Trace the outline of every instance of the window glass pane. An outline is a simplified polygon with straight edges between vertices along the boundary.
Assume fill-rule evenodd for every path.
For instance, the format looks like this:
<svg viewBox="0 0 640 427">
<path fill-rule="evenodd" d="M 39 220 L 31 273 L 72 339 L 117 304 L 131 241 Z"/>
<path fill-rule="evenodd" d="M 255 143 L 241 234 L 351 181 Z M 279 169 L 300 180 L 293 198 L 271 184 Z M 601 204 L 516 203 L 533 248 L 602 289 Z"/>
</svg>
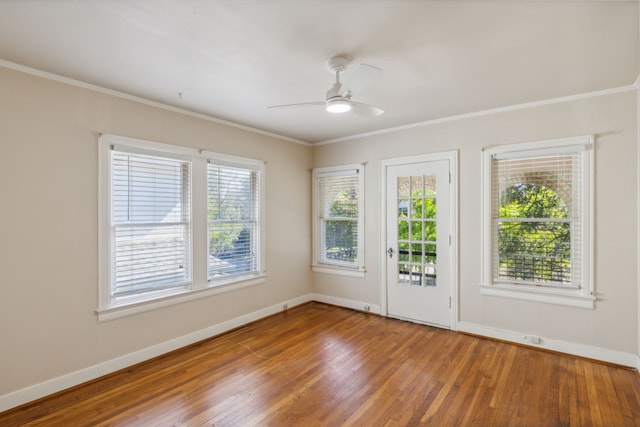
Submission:
<svg viewBox="0 0 640 427">
<path fill-rule="evenodd" d="M 423 250 L 422 244 L 411 244 L 411 262 L 417 263 L 421 263 L 422 261 L 422 248 Z"/>
<path fill-rule="evenodd" d="M 259 173 L 254 170 L 218 166 L 209 164 L 207 178 L 208 223 L 209 241 L 208 279 L 214 279 L 232 275 L 239 275 L 258 271 L 258 222 L 259 202 L 258 198 L 259 178 Z"/>
<path fill-rule="evenodd" d="M 414 197 L 418 197 L 422 195 L 423 193 L 423 177 L 419 176 L 411 176 L 410 178 L 411 196 Z"/>
<path fill-rule="evenodd" d="M 113 289 L 113 296 L 121 296 L 182 285 L 188 282 L 188 249 L 185 244 L 188 240 L 188 226 L 177 225 L 137 226 L 118 226 L 115 231 L 114 276 L 115 281 Z"/>
<path fill-rule="evenodd" d="M 431 244 L 432 243 L 428 244 L 425 244 L 425 255 L 436 257 L 437 253 L 436 252 L 436 245 L 435 243 Z"/>
<path fill-rule="evenodd" d="M 436 271 L 435 267 L 436 257 L 436 202 L 435 195 L 436 177 L 429 175 L 398 177 L 398 201 L 399 211 L 403 213 L 408 217 L 408 221 L 398 220 L 398 279 L 400 283 L 418 286 L 436 286 Z M 409 187 L 410 191 L 409 198 L 399 196 L 401 187 Z M 406 193 L 408 188 L 401 188 Z M 406 213 L 403 209 L 406 205 Z"/>
<path fill-rule="evenodd" d="M 547 222 L 498 222 L 498 279 L 518 280 L 528 282 L 540 282 L 566 284 L 571 284 L 571 257 L 570 222 Z"/>
<path fill-rule="evenodd" d="M 416 286 L 422 286 L 422 280 L 423 280 L 422 276 L 422 272 L 423 270 L 422 265 L 411 265 L 410 284 Z"/>
<path fill-rule="evenodd" d="M 420 221 L 412 221 L 411 224 L 411 240 L 416 241 L 422 241 L 422 231 L 423 223 Z"/>
<path fill-rule="evenodd" d="M 436 193 L 436 180 L 435 176 L 431 175 L 426 175 L 421 178 L 423 178 L 424 188 L 425 190 L 424 195 L 426 196 L 431 195 L 435 195 Z"/>
<path fill-rule="evenodd" d="M 321 217 L 327 218 L 332 217 L 341 217 L 358 218 L 358 205 L 359 189 L 358 174 L 354 175 L 349 175 L 321 177 L 319 181 L 319 193 L 320 199 Z"/>
<path fill-rule="evenodd" d="M 426 286 L 435 287 L 436 285 L 437 274 L 436 273 L 436 266 L 432 264 L 426 264 L 424 268 L 424 278 L 425 276 L 424 286 Z"/>
<path fill-rule="evenodd" d="M 571 217 L 571 210 L 573 203 L 573 182 L 574 168 L 580 166 L 573 154 L 565 155 L 494 161 L 494 165 L 497 178 L 497 186 L 496 190 L 499 197 L 499 216 L 514 218 L 560 218 Z"/>
<path fill-rule="evenodd" d="M 436 241 L 436 222 L 434 221 L 425 221 L 424 224 L 424 240 L 427 241 Z"/>
<path fill-rule="evenodd" d="M 398 218 L 407 218 L 409 214 L 409 203 L 410 205 L 409 199 L 403 198 L 399 199 L 398 200 Z"/>
<path fill-rule="evenodd" d="M 191 280 L 190 261 L 190 181 L 191 166 L 189 162 L 175 159 L 135 154 L 112 150 L 111 166 L 112 182 L 112 265 L 111 294 L 114 298 L 162 289 L 186 287 Z"/>
<path fill-rule="evenodd" d="M 401 262 L 408 262 L 410 258 L 409 249 L 409 244 L 407 243 L 403 243 L 399 242 L 398 245 L 398 252 L 399 252 L 398 256 L 398 260 Z"/>
<path fill-rule="evenodd" d="M 572 258 L 572 247 L 577 245 L 580 226 L 579 209 L 573 207 L 580 202 L 580 194 L 574 190 L 580 188 L 580 153 L 493 161 L 493 205 L 495 233 L 494 279 L 516 283 L 561 286 L 571 286 L 577 279 L 579 260 Z"/>
<path fill-rule="evenodd" d="M 436 219 L 436 198 L 434 197 L 426 197 L 423 202 L 424 203 L 423 212 L 423 217 L 426 219 Z M 435 195 L 435 190 L 431 193 Z"/>
<path fill-rule="evenodd" d="M 398 266 L 398 272 L 399 274 L 398 279 L 398 283 L 401 284 L 409 284 L 411 279 L 411 269 L 409 264 L 405 263 L 400 263 Z"/>
<path fill-rule="evenodd" d="M 357 221 L 349 220 L 329 220 L 324 222 L 325 226 L 323 243 L 324 243 L 323 249 L 326 259 L 336 261 L 354 263 L 357 261 Z"/>
<path fill-rule="evenodd" d="M 409 220 L 398 220 L 397 239 L 399 251 L 398 260 L 398 271 L 400 283 L 421 286 L 436 286 L 436 227 L 435 176 L 421 176 L 399 177 L 398 181 L 399 185 L 409 183 L 410 189 L 410 199 L 398 196 L 399 211 L 405 212 L 403 208 L 407 206 L 405 214 Z"/>
<path fill-rule="evenodd" d="M 410 187 L 409 178 L 407 177 L 398 177 L 397 186 L 397 193 L 398 197 L 406 198 L 410 196 Z"/>
<path fill-rule="evenodd" d="M 409 241 L 410 236 L 409 235 L 409 221 L 398 221 L 398 242 L 404 242 Z"/>
<path fill-rule="evenodd" d="M 317 178 L 318 200 L 318 212 L 320 231 L 319 262 L 354 267 L 361 261 L 358 259 L 359 231 L 360 178 L 358 170 L 352 173 L 348 172 L 335 174 L 329 173 L 325 175 L 319 174 Z"/>
</svg>

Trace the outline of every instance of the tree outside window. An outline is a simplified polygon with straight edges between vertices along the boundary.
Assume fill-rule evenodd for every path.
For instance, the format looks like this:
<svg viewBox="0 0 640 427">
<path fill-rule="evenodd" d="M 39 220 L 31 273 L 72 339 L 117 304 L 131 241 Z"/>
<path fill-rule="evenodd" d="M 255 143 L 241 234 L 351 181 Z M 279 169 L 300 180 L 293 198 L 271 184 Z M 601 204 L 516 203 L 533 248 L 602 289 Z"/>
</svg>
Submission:
<svg viewBox="0 0 640 427">
<path fill-rule="evenodd" d="M 313 271 L 334 274 L 340 274 L 358 277 L 364 277 L 363 230 L 363 205 L 364 171 L 362 165 L 345 165 L 339 166 L 315 169 L 312 174 L 313 184 L 313 207 L 315 219 L 313 230 L 313 243 L 314 247 L 312 267 Z"/>
<path fill-rule="evenodd" d="M 529 183 L 515 185 L 507 188 L 501 193 L 499 203 L 499 216 L 497 228 L 498 238 L 498 278 L 531 282 L 571 283 L 571 224 L 569 220 L 569 210 L 563 200 L 552 190 L 540 185 Z"/>
</svg>

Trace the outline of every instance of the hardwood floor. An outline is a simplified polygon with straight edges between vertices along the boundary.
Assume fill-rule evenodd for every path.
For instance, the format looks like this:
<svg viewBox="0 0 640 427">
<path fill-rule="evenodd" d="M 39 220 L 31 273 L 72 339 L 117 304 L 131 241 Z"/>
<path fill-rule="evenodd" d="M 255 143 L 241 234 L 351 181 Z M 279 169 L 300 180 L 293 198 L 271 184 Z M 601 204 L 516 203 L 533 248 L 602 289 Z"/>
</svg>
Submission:
<svg viewBox="0 0 640 427">
<path fill-rule="evenodd" d="M 439 426 L 640 426 L 640 375 L 632 370 L 358 312 L 311 302 L 215 338 L 188 347 L 22 407 L 0 414 L 0 426 L 51 425 L 58 426 L 201 426 L 311 426 L 315 425 L 386 426 L 432 425 Z"/>
</svg>

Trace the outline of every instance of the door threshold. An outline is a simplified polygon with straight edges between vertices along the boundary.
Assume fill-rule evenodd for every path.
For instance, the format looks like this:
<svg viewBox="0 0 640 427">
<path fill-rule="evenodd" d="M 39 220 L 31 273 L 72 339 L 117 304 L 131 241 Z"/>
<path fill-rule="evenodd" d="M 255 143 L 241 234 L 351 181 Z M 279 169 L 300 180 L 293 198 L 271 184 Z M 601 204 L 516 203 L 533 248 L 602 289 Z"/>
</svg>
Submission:
<svg viewBox="0 0 640 427">
<path fill-rule="evenodd" d="M 435 323 L 427 322 L 415 319 L 408 318 L 392 314 L 387 313 L 386 317 L 387 317 L 399 320 L 418 324 L 435 327 L 442 329 L 451 330 L 451 326 L 443 325 Z"/>
</svg>

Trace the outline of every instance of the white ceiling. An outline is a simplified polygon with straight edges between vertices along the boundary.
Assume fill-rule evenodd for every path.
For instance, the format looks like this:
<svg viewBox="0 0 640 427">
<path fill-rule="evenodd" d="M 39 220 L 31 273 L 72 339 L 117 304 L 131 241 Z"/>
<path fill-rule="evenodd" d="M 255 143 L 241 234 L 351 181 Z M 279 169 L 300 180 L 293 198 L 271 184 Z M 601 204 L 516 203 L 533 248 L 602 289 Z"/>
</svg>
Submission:
<svg viewBox="0 0 640 427">
<path fill-rule="evenodd" d="M 499 1 L 333 0 L 0 0 L 0 59 L 311 143 L 479 111 L 632 85 L 639 75 L 639 14 L 637 1 L 581 1 L 505 0 Z M 270 105 L 323 100 L 335 77 L 326 70 L 326 60 L 337 53 L 349 56 L 352 65 L 345 74 L 363 62 L 382 68 L 383 72 L 353 100 L 380 106 L 386 113 L 370 119 L 352 114 L 332 115 L 321 108 L 274 110 L 265 108 Z"/>
</svg>

